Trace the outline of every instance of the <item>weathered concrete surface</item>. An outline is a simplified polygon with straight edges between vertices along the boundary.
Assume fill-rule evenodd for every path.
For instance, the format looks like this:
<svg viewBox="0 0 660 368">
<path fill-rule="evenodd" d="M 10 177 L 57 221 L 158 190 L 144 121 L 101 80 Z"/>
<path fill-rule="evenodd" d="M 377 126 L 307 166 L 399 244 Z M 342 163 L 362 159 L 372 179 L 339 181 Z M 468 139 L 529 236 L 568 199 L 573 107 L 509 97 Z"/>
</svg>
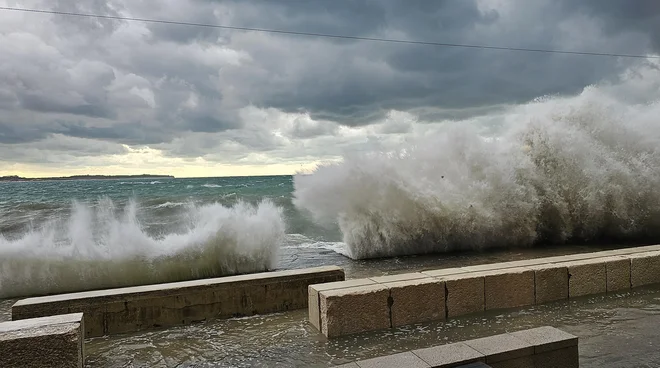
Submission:
<svg viewBox="0 0 660 368">
<path fill-rule="evenodd" d="M 67 368 L 82 368 L 84 364 L 84 338 L 83 317 L 82 313 L 71 314 L 46 317 L 0 323 L 0 367 Z"/>
<path fill-rule="evenodd" d="M 485 362 L 485 356 L 481 353 L 472 348 L 464 343 L 461 342 L 457 343 L 432 347 L 430 348 L 415 350 L 412 352 L 432 367 L 437 368 L 455 367 L 461 365 L 476 362 Z"/>
<path fill-rule="evenodd" d="M 67 294 L 44 297 L 31 298 L 18 301 L 12 308 L 12 319 L 17 320 L 45 316 L 78 312 L 84 312 L 85 336 L 91 337 L 144 330 L 160 327 L 182 325 L 214 318 L 227 318 L 235 316 L 245 316 L 306 308 L 308 304 L 308 285 L 345 280 L 342 268 L 331 266 L 306 269 L 272 272 L 172 283 Z"/>
<path fill-rule="evenodd" d="M 613 292 L 631 289 L 631 261 L 628 257 L 620 256 L 618 257 L 612 257 L 612 260 L 606 262 L 607 286 L 606 285 L 607 292 Z"/>
<path fill-rule="evenodd" d="M 483 354 L 486 358 L 486 363 L 490 365 L 494 363 L 522 358 L 534 354 L 534 345 L 526 342 L 509 334 L 503 334 L 467 341 L 465 343 L 472 348 Z"/>
<path fill-rule="evenodd" d="M 387 356 L 370 359 L 357 362 L 358 368 L 393 368 L 397 367 L 414 368 L 430 368 L 430 366 L 416 355 L 410 352 L 401 353 Z"/>
<path fill-rule="evenodd" d="M 334 337 L 368 331 L 384 329 L 391 327 L 389 302 L 390 291 L 386 286 L 379 284 L 323 291 L 319 292 L 320 300 L 321 332 L 327 337 Z"/>
<path fill-rule="evenodd" d="M 636 287 L 659 283 L 660 283 L 660 252 L 649 252 L 651 253 L 635 254 L 631 255 L 631 281 L 632 287 Z"/>
<path fill-rule="evenodd" d="M 447 317 L 453 317 L 485 311 L 485 294 L 484 296 L 485 281 L 483 276 L 469 276 L 468 273 L 463 275 L 452 275 L 439 278 L 441 280 L 445 281 L 447 292 L 446 301 Z"/>
<path fill-rule="evenodd" d="M 425 278 L 423 279 L 413 279 L 405 281 L 390 282 L 383 284 L 390 290 L 391 302 L 391 321 L 392 327 L 396 327 L 423 322 L 436 321 L 445 319 L 445 282 L 432 278 Z"/>
<path fill-rule="evenodd" d="M 569 274 L 569 297 L 573 298 L 582 296 L 605 293 L 607 289 L 606 266 L 603 260 L 593 259 L 576 261 L 566 263 Z"/>
<path fill-rule="evenodd" d="M 539 304 L 568 299 L 569 295 L 569 287 L 568 268 L 560 264 L 546 264 L 529 267 L 535 272 L 535 303 Z"/>
<path fill-rule="evenodd" d="M 534 271 L 523 268 L 509 268 L 511 269 L 487 271 L 477 274 L 483 274 L 485 279 L 485 310 L 513 308 L 535 304 L 535 292 Z"/>
<path fill-rule="evenodd" d="M 406 281 L 420 279 L 429 278 L 429 276 L 424 274 L 420 272 L 416 272 L 412 273 L 407 273 L 391 275 L 372 277 L 369 279 L 375 282 L 384 284 L 385 283 L 389 283 L 402 281 Z"/>
<path fill-rule="evenodd" d="M 321 331 L 320 316 L 320 307 L 319 292 L 322 291 L 346 288 L 358 286 L 363 286 L 372 284 L 376 284 L 376 282 L 369 279 L 355 279 L 343 281 L 332 282 L 321 284 L 308 285 L 308 317 L 310 322 L 317 330 Z"/>
<path fill-rule="evenodd" d="M 451 344 L 438 346 L 356 362 L 352 365 L 343 365 L 347 367 L 380 367 L 384 368 L 395 367 L 420 367 L 453 368 L 477 362 L 485 362 L 489 367 L 508 368 L 577 368 L 579 364 L 577 351 L 578 345 L 578 339 L 574 336 L 552 327 L 544 327 L 492 336 Z"/>
</svg>

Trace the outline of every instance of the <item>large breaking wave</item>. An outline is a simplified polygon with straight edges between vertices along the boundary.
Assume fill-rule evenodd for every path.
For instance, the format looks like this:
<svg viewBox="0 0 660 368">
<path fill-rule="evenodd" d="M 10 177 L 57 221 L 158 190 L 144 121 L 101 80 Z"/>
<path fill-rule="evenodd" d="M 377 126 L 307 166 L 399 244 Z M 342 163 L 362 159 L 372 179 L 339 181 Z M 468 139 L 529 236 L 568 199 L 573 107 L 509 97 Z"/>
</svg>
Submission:
<svg viewBox="0 0 660 368">
<path fill-rule="evenodd" d="M 130 201 L 122 211 L 116 211 L 114 202 L 104 197 L 95 206 L 74 202 L 70 216 L 59 218 L 14 240 L 8 240 L 0 235 L 0 298 L 36 295 L 168 282 L 252 272 L 266 271 L 275 267 L 278 249 L 284 238 L 285 228 L 281 210 L 269 201 L 265 201 L 256 206 L 240 203 L 230 208 L 218 204 L 190 205 L 186 213 L 188 224 L 185 229 L 156 237 L 145 232 L 138 219 L 136 202 Z"/>
<path fill-rule="evenodd" d="M 450 124 L 441 131 L 416 140 L 413 144 L 388 152 L 346 156 L 342 163 L 320 167 L 310 175 L 299 175 L 294 178 L 296 205 L 310 212 L 319 220 L 337 222 L 342 232 L 349 256 L 356 259 L 509 246 L 528 246 L 540 243 L 562 243 L 573 241 L 660 239 L 660 80 L 657 69 L 650 68 L 627 73 L 617 85 L 606 84 L 587 88 L 577 96 L 544 98 L 511 108 L 504 113 Z M 498 134 L 485 134 L 479 128 L 486 119 L 489 126 L 500 125 Z"/>
</svg>

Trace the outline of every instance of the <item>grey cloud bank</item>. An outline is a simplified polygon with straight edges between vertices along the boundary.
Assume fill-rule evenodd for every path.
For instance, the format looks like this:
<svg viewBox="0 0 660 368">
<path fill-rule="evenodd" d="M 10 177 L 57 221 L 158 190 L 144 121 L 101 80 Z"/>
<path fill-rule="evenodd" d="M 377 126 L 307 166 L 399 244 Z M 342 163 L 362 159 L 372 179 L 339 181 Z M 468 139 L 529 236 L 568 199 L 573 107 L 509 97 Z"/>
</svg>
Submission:
<svg viewBox="0 0 660 368">
<path fill-rule="evenodd" d="M 548 94 L 575 94 L 591 83 L 617 79 L 621 72 L 643 60 L 447 48 L 231 31 L 219 29 L 0 11 L 0 138 L 0 161 L 53 164 L 53 159 L 71 160 L 100 155 L 121 155 L 128 146 L 148 146 L 161 150 L 167 157 L 200 158 L 228 164 L 294 162 L 335 157 L 348 150 L 367 149 L 402 141 L 420 125 L 451 118 L 466 118 Z M 318 0 L 153 1 L 99 0 L 81 2 L 70 0 L 21 2 L 0 0 L 0 5 L 101 14 L 320 33 L 458 43 L 587 51 L 646 54 L 660 52 L 660 3 L 652 0 L 559 1 L 395 0 L 334 1 Z M 46 160 L 49 152 L 64 148 L 71 154 Z M 87 143 L 98 142 L 92 151 Z M 260 160 L 249 158 L 259 152 Z"/>
</svg>

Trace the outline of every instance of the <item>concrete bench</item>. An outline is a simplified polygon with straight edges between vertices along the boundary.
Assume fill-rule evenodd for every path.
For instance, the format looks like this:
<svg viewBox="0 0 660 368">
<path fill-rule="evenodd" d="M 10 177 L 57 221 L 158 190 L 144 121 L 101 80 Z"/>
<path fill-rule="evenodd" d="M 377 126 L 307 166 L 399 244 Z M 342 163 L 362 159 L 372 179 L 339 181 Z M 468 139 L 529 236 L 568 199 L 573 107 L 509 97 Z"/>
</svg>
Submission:
<svg viewBox="0 0 660 368">
<path fill-rule="evenodd" d="M 14 304 L 12 308 L 12 319 L 16 320 L 77 312 L 84 313 L 85 336 L 92 337 L 145 330 L 154 328 L 188 324 L 214 318 L 226 318 L 278 312 L 306 308 L 308 301 L 308 285 L 339 281 L 345 278 L 343 270 L 335 266 L 313 268 L 260 273 L 191 281 L 74 293 L 24 299 Z"/>
<path fill-rule="evenodd" d="M 82 312 L 73 314 L 61 315 L 0 323 L 0 367 L 64 368 L 82 368 L 84 364 L 84 339 L 83 316 Z"/>
<path fill-rule="evenodd" d="M 439 321 L 454 317 L 487 311 L 523 307 L 590 295 L 628 290 L 634 287 L 660 283 L 660 245 L 636 248 L 509 262 L 410 273 L 314 285 L 309 286 L 309 322 L 329 338 L 345 335 L 432 321 Z"/>
<path fill-rule="evenodd" d="M 399 367 L 422 368 L 465 368 L 469 367 L 516 368 L 579 368 L 578 341 L 577 337 L 555 328 L 547 326 L 538 328 L 509 333 L 417 350 L 355 362 L 339 366 L 345 368 L 392 368 Z"/>
</svg>

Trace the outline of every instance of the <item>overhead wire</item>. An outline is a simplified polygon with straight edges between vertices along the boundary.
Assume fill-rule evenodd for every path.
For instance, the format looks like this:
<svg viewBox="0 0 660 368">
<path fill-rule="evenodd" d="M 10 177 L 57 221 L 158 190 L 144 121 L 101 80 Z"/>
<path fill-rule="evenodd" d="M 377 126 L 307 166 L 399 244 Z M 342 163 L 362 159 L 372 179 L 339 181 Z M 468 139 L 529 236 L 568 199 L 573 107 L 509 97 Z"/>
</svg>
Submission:
<svg viewBox="0 0 660 368">
<path fill-rule="evenodd" d="M 97 14 L 51 10 L 24 8 L 0 6 L 0 10 L 8 11 L 78 17 L 140 22 L 171 25 L 210 28 L 239 31 L 290 35 L 299 36 L 350 40 L 387 43 L 442 47 L 477 49 L 506 51 L 536 53 L 542 53 L 607 57 L 613 57 L 647 59 L 660 59 L 659 55 L 647 55 L 601 52 L 532 48 L 486 45 L 440 42 L 371 37 L 297 31 L 248 27 L 202 23 L 133 17 Z"/>
</svg>

